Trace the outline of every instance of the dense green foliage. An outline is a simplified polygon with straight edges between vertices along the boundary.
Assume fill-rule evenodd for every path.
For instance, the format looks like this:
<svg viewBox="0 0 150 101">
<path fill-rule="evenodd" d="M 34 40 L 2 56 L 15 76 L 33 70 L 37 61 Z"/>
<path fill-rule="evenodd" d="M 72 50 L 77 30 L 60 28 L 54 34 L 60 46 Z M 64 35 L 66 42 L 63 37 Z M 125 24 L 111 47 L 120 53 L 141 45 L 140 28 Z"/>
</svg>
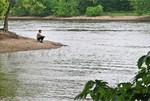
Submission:
<svg viewBox="0 0 150 101">
<path fill-rule="evenodd" d="M 136 11 L 139 15 L 146 14 L 150 14 L 150 0 L 131 0 L 133 5 L 136 10 Z"/>
<path fill-rule="evenodd" d="M 133 8 L 130 1 L 128 0 L 97 0 L 97 3 L 101 4 L 104 8 L 105 13 L 106 12 L 119 11 L 132 11 L 133 9 Z"/>
<path fill-rule="evenodd" d="M 125 83 L 121 83 L 116 86 L 118 87 L 112 87 L 108 86 L 108 83 L 101 80 L 97 80 L 93 81 L 92 80 L 87 82 L 83 91 L 78 95 L 77 95 L 75 99 L 82 99 L 86 98 L 89 93 L 90 95 L 93 100 L 94 101 L 150 101 L 150 51 L 148 54 L 143 56 L 140 59 L 139 57 L 138 64 L 139 72 L 137 74 L 134 78 L 133 82 L 131 83 L 129 82 Z M 143 66 L 144 64 L 144 68 Z"/>
<path fill-rule="evenodd" d="M 44 12 L 42 11 L 46 8 L 45 7 L 42 3 L 38 2 L 35 0 L 22 0 L 18 2 L 17 2 L 13 8 L 12 10 L 12 14 L 14 15 L 23 16 L 27 16 L 31 15 L 32 16 L 38 16 L 43 15 Z"/>
<path fill-rule="evenodd" d="M 103 11 L 103 7 L 100 5 L 99 5 L 95 7 L 87 7 L 86 11 L 86 15 L 89 16 L 97 16 L 102 15 Z"/>
<path fill-rule="evenodd" d="M 79 12 L 77 8 L 78 4 L 77 0 L 67 0 L 69 1 L 65 0 L 57 0 L 59 1 L 55 0 L 52 0 L 51 3 L 51 8 L 52 6 L 51 10 L 52 14 L 58 16 L 74 16 L 79 15 Z"/>
<path fill-rule="evenodd" d="M 133 12 L 135 10 L 139 15 L 142 14 L 149 14 L 150 12 L 150 0 L 14 0 L 17 2 L 11 11 L 12 16 L 13 15 L 22 16 L 47 16 L 51 15 L 58 16 L 70 16 L 85 15 L 90 15 L 88 16 L 97 15 L 102 15 L 100 14 L 94 14 L 92 13 L 97 11 L 95 7 L 99 7 L 99 5 L 102 6 L 104 12 Z M 6 10 L 8 3 L 5 2 L 8 0 L 0 0 L 0 15 L 5 15 L 3 14 L 7 11 Z M 100 9 L 98 8 L 97 8 L 98 10 Z M 91 14 L 89 14 L 90 13 L 91 11 Z M 88 12 L 88 14 L 86 13 Z M 103 13 L 105 14 L 107 13 Z M 92 8 L 93 7 L 95 8 Z"/>
<path fill-rule="evenodd" d="M 8 2 L 7 4 L 6 0 L 0 0 L 0 17 L 2 14 L 3 16 L 6 11 L 7 6 L 8 8 Z"/>
</svg>

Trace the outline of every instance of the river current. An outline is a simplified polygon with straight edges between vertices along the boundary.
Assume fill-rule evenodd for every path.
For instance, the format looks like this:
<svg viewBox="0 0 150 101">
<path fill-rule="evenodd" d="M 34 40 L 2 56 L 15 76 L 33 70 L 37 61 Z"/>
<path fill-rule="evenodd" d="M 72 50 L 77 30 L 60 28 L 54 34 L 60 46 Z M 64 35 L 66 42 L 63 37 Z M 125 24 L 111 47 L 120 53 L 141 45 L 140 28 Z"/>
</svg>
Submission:
<svg viewBox="0 0 150 101">
<path fill-rule="evenodd" d="M 97 79 L 107 81 L 111 86 L 115 86 L 121 82 L 131 82 L 133 78 L 138 70 L 137 65 L 137 61 L 139 57 L 146 54 L 150 49 L 150 22 L 123 21 L 100 21 L 76 20 L 72 21 L 64 20 L 11 20 L 9 24 L 10 31 L 16 32 L 18 34 L 26 37 L 35 38 L 37 33 L 40 28 L 44 36 L 46 36 L 45 40 L 48 40 L 62 43 L 69 46 L 62 47 L 57 49 L 53 49 L 28 51 L 15 52 L 11 53 L 0 54 L 0 70 L 1 74 L 0 81 L 1 82 L 0 87 L 0 99 L 7 100 L 18 101 L 73 101 L 74 97 L 84 88 L 85 83 L 89 80 L 93 80 Z"/>
</svg>

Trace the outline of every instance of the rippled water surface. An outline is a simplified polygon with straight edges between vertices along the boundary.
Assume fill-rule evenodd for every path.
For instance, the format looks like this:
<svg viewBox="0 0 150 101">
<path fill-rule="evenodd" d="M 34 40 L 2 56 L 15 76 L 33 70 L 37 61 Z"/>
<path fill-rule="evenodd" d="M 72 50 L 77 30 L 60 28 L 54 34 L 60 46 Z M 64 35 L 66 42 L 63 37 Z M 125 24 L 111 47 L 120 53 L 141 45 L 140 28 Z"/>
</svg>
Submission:
<svg viewBox="0 0 150 101">
<path fill-rule="evenodd" d="M 28 101 L 73 101 L 74 97 L 83 89 L 85 83 L 89 80 L 101 79 L 102 80 L 107 81 L 110 85 L 115 86 L 117 83 L 131 81 L 137 71 L 136 63 L 138 58 L 143 55 L 147 53 L 150 49 L 150 22 L 137 22 L 119 21 L 115 22 L 111 21 L 107 22 L 91 21 L 66 21 L 68 20 L 63 21 L 59 20 L 60 21 L 36 20 L 18 20 L 9 22 L 10 26 L 9 25 L 10 30 L 15 32 L 21 35 L 26 37 L 35 38 L 38 30 L 41 29 L 43 30 L 42 34 L 46 36 L 46 40 L 56 41 L 68 45 L 67 47 L 62 47 L 58 49 L 46 50 L 27 51 L 11 53 L 0 54 L 0 68 L 1 73 L 0 80 L 0 99 Z"/>
</svg>

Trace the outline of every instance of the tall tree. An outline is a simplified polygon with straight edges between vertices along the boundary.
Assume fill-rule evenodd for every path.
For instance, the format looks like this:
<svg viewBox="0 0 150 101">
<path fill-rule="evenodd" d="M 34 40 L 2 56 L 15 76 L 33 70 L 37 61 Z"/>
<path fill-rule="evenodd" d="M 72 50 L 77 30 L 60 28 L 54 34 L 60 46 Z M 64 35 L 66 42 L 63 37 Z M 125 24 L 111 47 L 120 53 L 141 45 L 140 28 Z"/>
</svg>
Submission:
<svg viewBox="0 0 150 101">
<path fill-rule="evenodd" d="M 4 28 L 2 28 L 6 31 L 8 31 L 8 17 L 11 9 L 14 5 L 15 4 L 15 0 L 7 0 L 8 4 L 8 7 L 5 15 L 4 24 Z"/>
</svg>

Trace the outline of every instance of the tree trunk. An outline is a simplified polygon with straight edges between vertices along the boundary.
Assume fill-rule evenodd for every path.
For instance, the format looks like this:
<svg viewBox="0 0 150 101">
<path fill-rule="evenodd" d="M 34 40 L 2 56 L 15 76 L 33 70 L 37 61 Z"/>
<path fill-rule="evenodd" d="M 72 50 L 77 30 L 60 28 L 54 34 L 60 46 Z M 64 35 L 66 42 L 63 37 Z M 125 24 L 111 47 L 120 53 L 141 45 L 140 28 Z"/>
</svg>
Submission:
<svg viewBox="0 0 150 101">
<path fill-rule="evenodd" d="M 4 30 L 7 31 L 8 31 L 8 18 L 11 7 L 11 3 L 10 5 L 11 2 L 10 2 L 5 15 L 4 24 Z"/>
<path fill-rule="evenodd" d="M 6 31 L 8 31 L 8 19 L 9 13 L 11 9 L 11 7 L 13 7 L 15 3 L 14 0 L 7 0 L 9 1 L 9 5 L 6 12 L 4 20 L 4 28 L 2 28 Z"/>
</svg>

